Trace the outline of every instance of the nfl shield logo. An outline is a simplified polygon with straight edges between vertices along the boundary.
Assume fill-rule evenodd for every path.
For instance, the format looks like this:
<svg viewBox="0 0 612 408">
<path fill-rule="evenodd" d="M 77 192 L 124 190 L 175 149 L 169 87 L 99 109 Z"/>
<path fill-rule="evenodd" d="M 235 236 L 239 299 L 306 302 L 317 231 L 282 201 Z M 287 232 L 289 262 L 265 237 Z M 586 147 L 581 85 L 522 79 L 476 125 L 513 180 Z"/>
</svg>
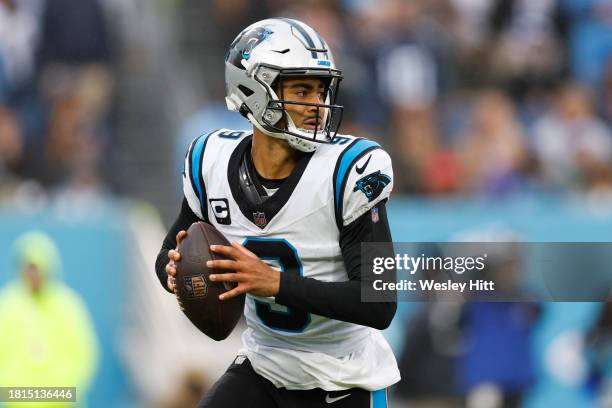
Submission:
<svg viewBox="0 0 612 408">
<path fill-rule="evenodd" d="M 255 225 L 261 228 L 264 228 L 267 224 L 267 222 L 266 217 L 264 212 L 254 212 L 253 215 Z"/>
<path fill-rule="evenodd" d="M 371 211 L 371 218 L 373 223 L 377 223 L 379 220 L 379 215 L 378 208 L 374 207 Z"/>
</svg>

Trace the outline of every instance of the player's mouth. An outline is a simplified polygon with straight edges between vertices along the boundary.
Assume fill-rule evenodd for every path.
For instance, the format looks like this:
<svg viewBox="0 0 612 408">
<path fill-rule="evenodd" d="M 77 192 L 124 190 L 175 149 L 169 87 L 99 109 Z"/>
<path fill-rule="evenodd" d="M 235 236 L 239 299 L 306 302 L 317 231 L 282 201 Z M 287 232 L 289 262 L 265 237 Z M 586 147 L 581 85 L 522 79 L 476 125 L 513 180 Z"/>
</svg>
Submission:
<svg viewBox="0 0 612 408">
<path fill-rule="evenodd" d="M 310 131 L 321 130 L 321 119 L 314 118 L 311 118 L 304 120 L 302 124 L 302 128 Z"/>
</svg>

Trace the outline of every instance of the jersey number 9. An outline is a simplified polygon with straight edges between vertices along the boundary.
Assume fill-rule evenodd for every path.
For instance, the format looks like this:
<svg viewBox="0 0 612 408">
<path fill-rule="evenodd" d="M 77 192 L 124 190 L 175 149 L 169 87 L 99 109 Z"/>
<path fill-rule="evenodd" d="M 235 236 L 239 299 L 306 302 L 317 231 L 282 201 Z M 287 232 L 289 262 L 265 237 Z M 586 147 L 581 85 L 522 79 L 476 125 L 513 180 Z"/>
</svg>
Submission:
<svg viewBox="0 0 612 408">
<path fill-rule="evenodd" d="M 242 245 L 258 256 L 261 260 L 272 260 L 278 262 L 281 272 L 302 275 L 302 265 L 298 256 L 297 251 L 294 246 L 284 239 L 260 238 L 247 238 Z M 256 313 L 259 318 L 264 324 L 272 329 L 293 332 L 301 332 L 307 327 L 310 322 L 311 318 L 309 313 L 288 307 L 286 311 L 272 310 L 272 304 L 274 303 L 255 300 L 256 309 Z"/>
</svg>

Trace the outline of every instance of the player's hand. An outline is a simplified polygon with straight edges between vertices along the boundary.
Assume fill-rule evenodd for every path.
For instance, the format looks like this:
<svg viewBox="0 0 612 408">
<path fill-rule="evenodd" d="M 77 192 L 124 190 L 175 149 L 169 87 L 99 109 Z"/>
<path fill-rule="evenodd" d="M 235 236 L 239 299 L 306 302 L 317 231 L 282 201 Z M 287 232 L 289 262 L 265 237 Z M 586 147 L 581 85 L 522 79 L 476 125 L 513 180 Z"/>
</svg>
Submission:
<svg viewBox="0 0 612 408">
<path fill-rule="evenodd" d="M 215 245 L 210 246 L 211 251 L 223 255 L 230 259 L 224 260 L 213 260 L 207 261 L 207 267 L 217 269 L 232 270 L 235 273 L 213 274 L 209 275 L 210 281 L 227 282 L 235 282 L 239 285 L 230 291 L 223 293 L 218 297 L 222 300 L 226 300 L 245 293 L 249 293 L 256 296 L 268 297 L 277 295 L 279 290 L 280 282 L 280 272 L 274 269 L 262 261 L 253 253 L 240 244 L 233 242 L 231 246 Z"/>
<path fill-rule="evenodd" d="M 168 276 L 167 284 L 169 289 L 176 293 L 176 266 L 175 262 L 180 261 L 181 257 L 180 253 L 178 251 L 178 244 L 187 236 L 187 232 L 185 230 L 181 230 L 176 234 L 177 247 L 168 251 L 168 255 L 169 261 L 166 266 L 165 270 Z"/>
</svg>

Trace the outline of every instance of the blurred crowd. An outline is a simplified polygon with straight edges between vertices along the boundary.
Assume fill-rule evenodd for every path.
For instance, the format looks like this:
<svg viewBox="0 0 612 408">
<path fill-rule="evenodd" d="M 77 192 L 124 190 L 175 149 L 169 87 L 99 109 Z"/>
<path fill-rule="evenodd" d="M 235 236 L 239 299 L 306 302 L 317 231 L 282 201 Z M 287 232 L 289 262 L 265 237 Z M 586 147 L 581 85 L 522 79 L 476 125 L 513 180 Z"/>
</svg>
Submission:
<svg viewBox="0 0 612 408">
<path fill-rule="evenodd" d="M 197 109 L 212 113 L 224 110 L 223 59 L 227 46 L 243 27 L 258 19 L 278 15 L 299 18 L 319 30 L 334 50 L 338 65 L 344 72 L 340 102 L 346 106 L 342 132 L 378 139 L 394 155 L 398 192 L 440 197 L 463 195 L 505 196 L 510 193 L 551 192 L 582 192 L 598 198 L 612 196 L 612 3 L 604 0 L 308 0 L 289 2 L 278 0 L 182 1 L 154 3 L 171 26 L 175 39 L 163 61 L 189 85 L 172 87 L 159 80 L 156 85 L 168 99 L 176 128 Z M 108 11 L 115 2 L 110 0 L 56 1 L 34 0 L 0 0 L 0 189 L 24 180 L 34 180 L 45 189 L 62 188 L 88 190 L 111 188 L 116 157 L 122 154 L 116 135 L 126 118 L 117 113 L 117 79 L 122 59 L 135 59 L 120 51 L 124 35 Z M 138 9 L 144 7 L 141 1 L 131 0 L 133 33 L 138 31 Z M 147 93 L 131 97 L 146 103 Z M 137 175 L 123 175 L 136 184 Z"/>
<path fill-rule="evenodd" d="M 0 198 L 6 198 L 24 186 L 34 185 L 37 190 L 54 189 L 88 191 L 104 188 L 104 165 L 109 161 L 105 157 L 112 148 L 112 135 L 110 118 L 113 89 L 113 55 L 112 36 L 104 9 L 98 0 L 87 0 L 75 2 L 66 0 L 0 0 Z"/>
<path fill-rule="evenodd" d="M 223 102 L 222 65 L 218 63 L 232 39 L 249 22 L 268 16 L 281 15 L 297 18 L 315 27 L 331 45 L 344 76 L 339 102 L 346 106 L 342 132 L 377 139 L 393 153 L 396 177 L 396 191 L 437 197 L 463 195 L 505 196 L 510 193 L 551 192 L 582 192 L 600 197 L 612 193 L 612 135 L 610 129 L 612 114 L 612 2 L 601 0 L 340 0 L 334 1 L 310 0 L 297 2 L 235 0 L 209 2 L 198 18 L 188 6 L 182 11 L 183 51 L 187 61 L 196 65 L 206 90 L 208 110 L 220 109 Z"/>
</svg>

